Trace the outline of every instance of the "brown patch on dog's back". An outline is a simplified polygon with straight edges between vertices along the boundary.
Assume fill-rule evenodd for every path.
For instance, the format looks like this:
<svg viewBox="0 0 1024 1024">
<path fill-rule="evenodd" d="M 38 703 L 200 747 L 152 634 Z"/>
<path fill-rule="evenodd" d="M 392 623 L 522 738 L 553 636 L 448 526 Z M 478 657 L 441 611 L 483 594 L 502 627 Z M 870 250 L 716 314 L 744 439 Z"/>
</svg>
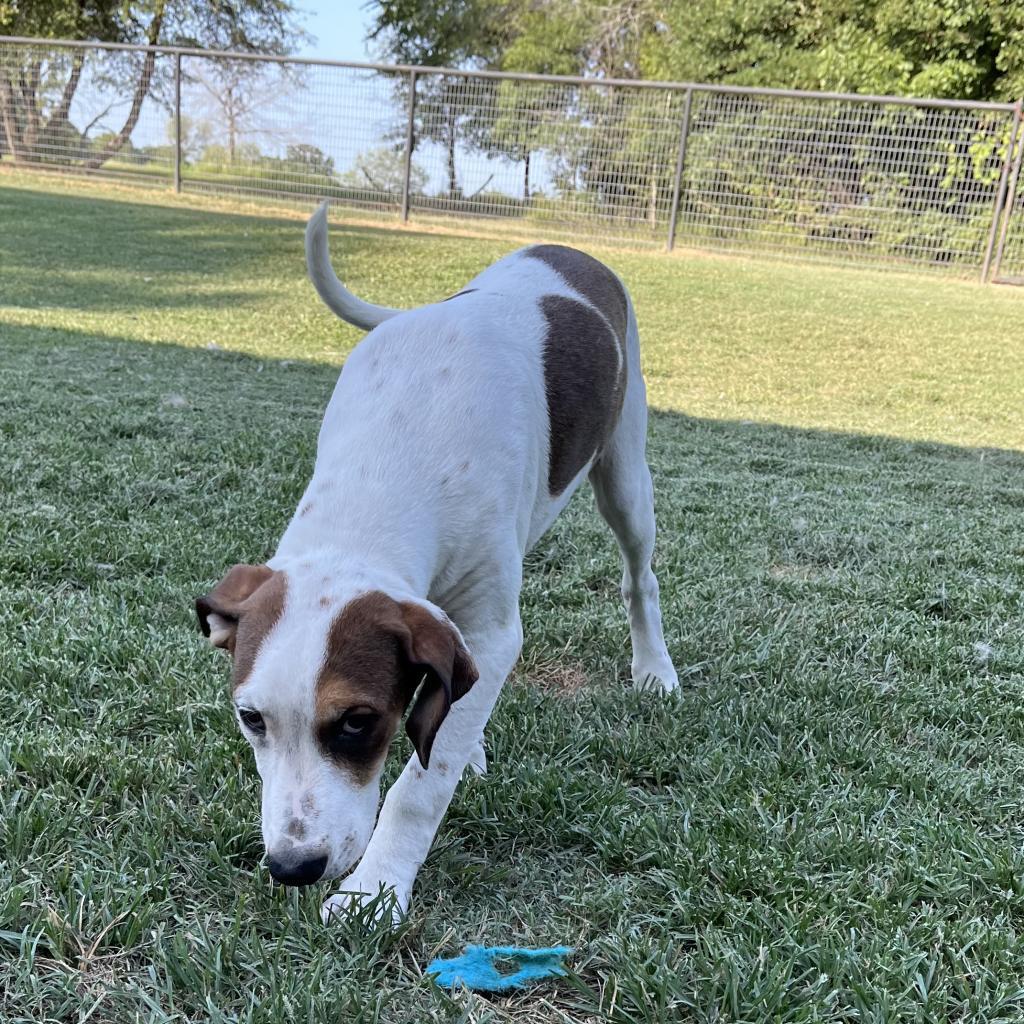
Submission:
<svg viewBox="0 0 1024 1024">
<path fill-rule="evenodd" d="M 547 325 L 543 359 L 550 429 L 548 487 L 552 497 L 560 494 L 610 437 L 621 410 L 625 387 L 625 361 L 623 353 L 605 319 L 592 307 L 566 296 L 548 295 L 539 300 Z"/>
<path fill-rule="evenodd" d="M 628 315 L 628 305 L 624 288 L 616 276 L 604 264 L 585 253 L 569 247 L 557 245 L 538 245 L 530 248 L 525 252 L 528 257 L 542 261 L 558 274 L 573 289 L 606 318 L 624 352 Z"/>
</svg>

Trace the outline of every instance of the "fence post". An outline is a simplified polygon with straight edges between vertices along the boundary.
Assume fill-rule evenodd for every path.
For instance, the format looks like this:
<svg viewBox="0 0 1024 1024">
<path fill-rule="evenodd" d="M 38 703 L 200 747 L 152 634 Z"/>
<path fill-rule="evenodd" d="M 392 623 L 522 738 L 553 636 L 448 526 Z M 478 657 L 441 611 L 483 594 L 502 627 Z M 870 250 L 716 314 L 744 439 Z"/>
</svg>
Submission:
<svg viewBox="0 0 1024 1024">
<path fill-rule="evenodd" d="M 990 280 L 998 279 L 1000 272 L 1008 229 L 1017 195 L 1017 186 L 1021 168 L 1022 156 L 1024 156 L 1024 137 L 1018 140 L 1016 156 L 1013 161 L 1013 166 L 1006 192 L 1006 196 L 1003 206 L 1003 217 Z M 1018 102 L 1018 109 L 1022 106 Z"/>
<path fill-rule="evenodd" d="M 180 53 L 175 53 L 174 83 L 175 99 L 175 143 L 174 166 L 174 191 L 179 194 L 181 190 L 182 133 L 181 110 L 181 65 L 182 57 Z"/>
<path fill-rule="evenodd" d="M 1003 164 L 996 195 L 991 228 L 988 236 L 981 274 L 981 283 L 987 283 L 994 247 L 1001 216 L 1006 205 L 1008 179 L 1013 158 L 1022 111 L 1022 101 L 1018 100 L 1014 107 L 1014 111 L 1006 154 Z"/>
<path fill-rule="evenodd" d="M 673 187 L 668 236 L 666 248 L 670 252 L 674 247 L 681 185 L 688 141 L 691 113 L 693 89 L 687 88 L 685 98 Z"/>
<path fill-rule="evenodd" d="M 401 210 L 401 218 L 403 222 L 407 222 L 409 217 L 411 168 L 414 145 L 414 127 L 417 72 L 414 70 L 409 72 L 409 92 L 407 126 L 405 145 Z"/>
</svg>

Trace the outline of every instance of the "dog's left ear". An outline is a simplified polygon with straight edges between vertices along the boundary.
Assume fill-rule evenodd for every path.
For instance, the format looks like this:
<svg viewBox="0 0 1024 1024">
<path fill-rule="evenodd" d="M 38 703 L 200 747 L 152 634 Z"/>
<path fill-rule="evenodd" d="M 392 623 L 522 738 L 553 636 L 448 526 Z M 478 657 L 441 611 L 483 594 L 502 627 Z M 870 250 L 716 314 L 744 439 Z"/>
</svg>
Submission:
<svg viewBox="0 0 1024 1024">
<path fill-rule="evenodd" d="M 406 730 L 412 741 L 422 766 L 428 769 L 430 754 L 435 737 L 452 704 L 466 694 L 478 678 L 478 672 L 458 633 L 450 623 L 440 620 L 424 607 L 413 603 L 403 603 L 402 615 L 406 628 L 401 637 L 405 655 L 413 673 L 418 676 L 426 673 L 406 722 Z"/>
<path fill-rule="evenodd" d="M 200 628 L 204 636 L 208 637 L 212 645 L 226 650 L 233 654 L 239 617 L 245 602 L 265 583 L 273 576 L 273 571 L 266 565 L 238 564 L 231 568 L 211 591 L 194 602 Z"/>
</svg>

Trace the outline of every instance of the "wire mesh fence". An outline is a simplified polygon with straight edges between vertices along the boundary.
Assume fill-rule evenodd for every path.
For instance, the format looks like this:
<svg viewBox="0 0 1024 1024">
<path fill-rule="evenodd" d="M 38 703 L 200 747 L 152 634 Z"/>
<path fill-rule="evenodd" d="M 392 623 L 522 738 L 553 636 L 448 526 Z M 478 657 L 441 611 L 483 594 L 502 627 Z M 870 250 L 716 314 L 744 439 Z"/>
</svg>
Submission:
<svg viewBox="0 0 1024 1024">
<path fill-rule="evenodd" d="M 1013 200 L 1019 180 L 1022 108 L 1018 105 L 831 95 L 691 84 L 616 82 L 221 54 L 190 50 L 0 39 L 0 168 L 10 165 L 129 179 L 177 189 L 301 201 L 329 197 L 337 207 L 389 216 L 478 218 L 530 237 L 622 240 L 856 263 L 930 267 L 986 277 L 1024 275 L 1024 208 Z"/>
</svg>

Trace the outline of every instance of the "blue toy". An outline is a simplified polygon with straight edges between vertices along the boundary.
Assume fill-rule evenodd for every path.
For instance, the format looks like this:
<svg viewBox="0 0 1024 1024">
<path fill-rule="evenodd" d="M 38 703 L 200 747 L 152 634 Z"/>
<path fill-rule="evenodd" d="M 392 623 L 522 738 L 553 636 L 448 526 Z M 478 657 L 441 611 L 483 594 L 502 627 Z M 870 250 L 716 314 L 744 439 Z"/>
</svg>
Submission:
<svg viewBox="0 0 1024 1024">
<path fill-rule="evenodd" d="M 464 987 L 475 991 L 498 992 L 524 987 L 529 983 L 551 977 L 565 976 L 566 972 L 562 964 L 562 958 L 573 951 L 571 947 L 558 947 L 535 949 L 510 946 L 488 947 L 469 945 L 461 956 L 451 959 L 436 959 L 427 966 L 426 971 L 437 985 L 446 988 Z M 498 959 L 511 959 L 517 963 L 518 969 L 512 974 L 500 974 L 493 962 Z"/>
</svg>

